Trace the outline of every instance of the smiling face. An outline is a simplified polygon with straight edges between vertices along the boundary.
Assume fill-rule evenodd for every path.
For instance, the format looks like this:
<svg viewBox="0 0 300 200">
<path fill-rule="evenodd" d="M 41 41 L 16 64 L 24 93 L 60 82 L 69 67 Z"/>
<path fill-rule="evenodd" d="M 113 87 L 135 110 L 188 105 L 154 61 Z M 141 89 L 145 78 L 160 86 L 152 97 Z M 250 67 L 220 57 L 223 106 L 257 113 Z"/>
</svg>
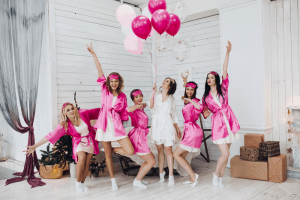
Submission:
<svg viewBox="0 0 300 200">
<path fill-rule="evenodd" d="M 144 95 L 140 94 L 136 96 L 135 96 L 133 100 L 133 102 L 137 105 L 141 105 L 139 104 L 143 103 L 143 96 Z"/>
<path fill-rule="evenodd" d="M 67 105 L 64 109 L 64 112 L 68 119 L 69 118 L 70 120 L 70 118 L 74 118 L 75 116 L 75 107 L 74 109 L 73 105 L 69 105 L 71 104 Z"/>
<path fill-rule="evenodd" d="M 166 78 L 162 83 L 162 88 L 166 91 L 168 91 L 170 87 L 170 82 L 172 81 L 168 78 Z"/>
<path fill-rule="evenodd" d="M 110 86 L 114 92 L 115 89 L 116 91 L 119 85 L 119 80 L 117 79 L 118 80 L 114 79 L 111 79 L 110 82 Z"/>
<path fill-rule="evenodd" d="M 207 84 L 210 86 L 214 86 L 216 83 L 215 76 L 212 74 L 208 74 L 207 79 Z"/>
<path fill-rule="evenodd" d="M 186 89 L 186 93 L 189 99 L 190 98 L 193 96 L 193 95 L 195 91 L 195 89 L 191 87 L 187 87 Z"/>
</svg>

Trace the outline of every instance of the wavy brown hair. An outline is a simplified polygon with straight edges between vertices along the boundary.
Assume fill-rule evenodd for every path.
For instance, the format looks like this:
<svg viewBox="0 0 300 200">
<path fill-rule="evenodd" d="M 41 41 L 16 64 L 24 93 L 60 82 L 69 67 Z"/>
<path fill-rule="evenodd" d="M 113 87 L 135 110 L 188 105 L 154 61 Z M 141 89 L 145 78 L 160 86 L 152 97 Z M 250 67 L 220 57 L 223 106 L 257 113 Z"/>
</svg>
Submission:
<svg viewBox="0 0 300 200">
<path fill-rule="evenodd" d="M 75 124 L 72 125 L 77 126 L 81 125 L 80 124 L 80 118 L 79 113 L 77 109 L 73 104 L 69 103 L 63 108 L 62 106 L 60 117 L 61 116 L 60 122 L 61 126 L 65 128 L 66 131 L 68 128 L 68 118 L 66 114 L 67 114 L 67 109 L 65 108 L 69 105 L 70 105 L 74 108 L 75 118 Z"/>
<path fill-rule="evenodd" d="M 119 77 L 119 85 L 117 89 L 116 90 L 118 94 L 118 95 L 123 91 L 124 87 L 124 80 L 122 76 L 118 73 L 117 72 L 113 72 L 111 73 L 110 73 L 108 77 L 106 79 L 106 85 L 108 89 L 111 93 L 113 93 L 112 90 L 111 85 L 110 87 L 110 83 L 109 76 L 112 75 L 118 75 Z"/>
</svg>

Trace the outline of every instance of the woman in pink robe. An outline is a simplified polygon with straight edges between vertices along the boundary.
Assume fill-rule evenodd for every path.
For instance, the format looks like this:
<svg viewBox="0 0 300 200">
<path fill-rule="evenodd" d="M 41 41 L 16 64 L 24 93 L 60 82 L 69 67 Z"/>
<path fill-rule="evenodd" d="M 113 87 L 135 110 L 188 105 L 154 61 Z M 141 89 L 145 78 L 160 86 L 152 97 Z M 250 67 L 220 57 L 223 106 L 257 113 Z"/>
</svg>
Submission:
<svg viewBox="0 0 300 200">
<path fill-rule="evenodd" d="M 133 186 L 145 189 L 147 186 L 143 184 L 142 180 L 144 177 L 151 169 L 155 164 L 155 159 L 149 148 L 148 143 L 147 136 L 149 132 L 148 123 L 148 115 L 144 112 L 144 108 L 147 104 L 143 104 L 143 95 L 141 90 L 135 89 L 130 94 L 132 100 L 135 104 L 134 106 L 127 108 L 128 113 L 131 118 L 131 123 L 134 128 L 129 132 L 128 136 L 134 148 L 135 154 L 136 154 L 145 161 L 141 166 L 136 178 L 133 183 Z"/>
<path fill-rule="evenodd" d="M 127 135 L 123 126 L 123 122 L 128 120 L 128 114 L 126 110 L 127 106 L 127 100 L 126 96 L 122 91 L 124 87 L 124 81 L 121 75 L 116 72 L 112 72 L 107 78 L 105 77 L 100 63 L 95 52 L 92 47 L 92 45 L 86 47 L 93 57 L 95 64 L 97 68 L 99 77 L 97 81 L 101 88 L 101 107 L 98 119 L 94 126 L 97 130 L 96 135 L 96 140 L 101 141 L 105 152 L 106 164 L 110 174 L 112 183 L 112 190 L 118 190 L 118 186 L 114 177 L 112 155 L 112 150 L 111 141 L 118 141 L 121 146 L 120 148 L 116 148 L 115 150 L 124 155 L 133 155 L 134 151 L 133 147 Z"/>
<path fill-rule="evenodd" d="M 83 184 L 87 176 L 89 169 L 90 161 L 93 155 L 99 153 L 98 143 L 95 139 L 95 130 L 91 125 L 90 120 L 94 120 L 98 118 L 99 108 L 90 110 L 82 109 L 78 110 L 73 104 L 69 103 L 65 103 L 62 107 L 61 112 L 61 120 L 57 127 L 52 132 L 47 135 L 34 145 L 27 147 L 26 154 L 30 154 L 34 153 L 35 149 L 49 141 L 54 145 L 62 136 L 67 135 L 72 136 L 73 152 L 73 158 L 77 164 L 76 165 L 76 173 L 77 179 L 76 186 L 76 190 L 80 192 L 89 190 L 90 189 Z"/>
<path fill-rule="evenodd" d="M 239 124 L 231 108 L 228 103 L 228 97 L 229 77 L 227 73 L 229 59 L 229 55 L 231 50 L 231 44 L 232 43 L 228 42 L 227 51 L 224 63 L 223 68 L 222 84 L 220 84 L 220 79 L 219 75 L 215 72 L 210 72 L 207 76 L 207 80 L 205 86 L 205 90 L 202 103 L 205 108 L 209 110 L 208 113 L 212 112 L 213 114 L 211 118 L 212 124 L 212 139 L 215 144 L 217 144 L 221 152 L 221 156 L 218 160 L 216 169 L 213 175 L 213 185 L 215 186 L 224 187 L 222 180 L 223 175 L 228 161 L 230 150 L 231 143 L 240 138 L 238 132 L 240 128 Z M 205 119 L 208 115 L 204 114 Z"/>
<path fill-rule="evenodd" d="M 203 132 L 201 128 L 197 123 L 200 114 L 203 110 L 203 106 L 200 104 L 200 100 L 196 98 L 196 92 L 198 87 L 195 82 L 187 82 L 184 97 L 184 103 L 185 105 L 182 110 L 184 121 L 184 128 L 182 140 L 180 144 L 177 148 L 174 153 L 174 157 L 177 162 L 187 171 L 191 178 L 189 181 L 184 182 L 184 184 L 189 184 L 193 187 L 197 186 L 199 175 L 195 173 L 190 165 L 185 158 L 189 152 L 196 152 L 200 151 L 203 136 Z"/>
</svg>

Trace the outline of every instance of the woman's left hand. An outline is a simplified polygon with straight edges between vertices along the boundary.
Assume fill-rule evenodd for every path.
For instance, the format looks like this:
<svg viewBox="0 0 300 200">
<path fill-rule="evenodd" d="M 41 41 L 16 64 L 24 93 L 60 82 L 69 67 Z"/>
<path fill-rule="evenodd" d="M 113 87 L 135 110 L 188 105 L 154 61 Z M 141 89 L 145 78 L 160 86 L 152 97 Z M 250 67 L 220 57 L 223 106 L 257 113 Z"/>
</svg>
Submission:
<svg viewBox="0 0 300 200">
<path fill-rule="evenodd" d="M 177 136 L 180 140 L 182 136 L 182 134 L 179 128 L 176 128 Z"/>
<path fill-rule="evenodd" d="M 230 41 L 228 41 L 228 46 L 226 46 L 227 50 L 227 53 L 230 53 L 231 51 L 232 45 Z"/>
</svg>

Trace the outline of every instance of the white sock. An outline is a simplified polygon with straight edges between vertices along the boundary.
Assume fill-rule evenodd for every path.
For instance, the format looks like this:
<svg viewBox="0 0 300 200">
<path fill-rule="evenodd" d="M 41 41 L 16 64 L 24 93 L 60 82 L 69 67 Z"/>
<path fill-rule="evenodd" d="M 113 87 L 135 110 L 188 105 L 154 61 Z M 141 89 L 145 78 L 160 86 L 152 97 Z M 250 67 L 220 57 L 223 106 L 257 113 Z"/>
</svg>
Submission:
<svg viewBox="0 0 300 200">
<path fill-rule="evenodd" d="M 222 182 L 222 177 L 219 177 L 219 187 L 224 187 L 224 184 Z"/>
<path fill-rule="evenodd" d="M 133 186 L 140 188 L 145 189 L 148 187 L 145 185 L 140 181 L 137 181 L 136 178 L 133 183 Z"/>
<path fill-rule="evenodd" d="M 169 176 L 169 180 L 168 185 L 170 186 L 175 184 L 174 177 L 175 176 Z"/>
<path fill-rule="evenodd" d="M 88 187 L 83 184 L 85 183 L 81 183 L 82 188 L 84 191 L 88 191 L 90 189 Z"/>
<path fill-rule="evenodd" d="M 160 176 L 160 181 L 158 182 L 162 183 L 166 180 L 164 178 L 165 174 L 165 170 L 164 172 L 159 174 Z"/>
<path fill-rule="evenodd" d="M 214 174 L 216 173 L 213 173 L 213 184 L 214 186 L 218 186 L 219 184 L 219 177 Z"/>
<path fill-rule="evenodd" d="M 112 190 L 118 190 L 118 188 L 115 178 L 111 178 L 112 186 Z"/>
<path fill-rule="evenodd" d="M 76 180 L 76 191 L 81 192 L 83 192 L 83 188 L 82 187 L 81 182 L 77 182 Z"/>
<path fill-rule="evenodd" d="M 148 181 L 146 181 L 142 180 L 141 183 L 146 184 L 148 184 Z"/>
</svg>

